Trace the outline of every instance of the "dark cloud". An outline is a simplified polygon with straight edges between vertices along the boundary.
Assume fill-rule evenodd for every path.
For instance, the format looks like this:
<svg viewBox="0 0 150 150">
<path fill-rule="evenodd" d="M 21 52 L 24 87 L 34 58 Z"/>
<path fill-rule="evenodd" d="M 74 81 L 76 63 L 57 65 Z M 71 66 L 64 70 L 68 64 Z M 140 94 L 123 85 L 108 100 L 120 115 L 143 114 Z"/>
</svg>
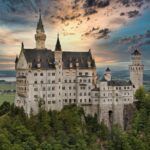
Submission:
<svg viewBox="0 0 150 150">
<path fill-rule="evenodd" d="M 129 50 L 136 49 L 134 48 L 139 48 L 143 46 L 150 45 L 150 30 L 149 30 L 147 31 L 143 34 L 130 36 L 128 37 L 123 38 L 119 40 L 119 44 L 121 44 L 122 46 L 122 44 L 126 45 L 127 44 L 132 46 L 129 46 Z"/>
<path fill-rule="evenodd" d="M 135 17 L 139 15 L 139 11 L 137 10 L 133 10 L 135 11 L 130 11 L 127 13 L 129 18 L 131 18 Z"/>
<path fill-rule="evenodd" d="M 145 0 L 119 0 L 119 2 L 123 4 L 123 5 L 127 7 L 134 6 L 138 7 L 139 9 L 142 5 L 143 6 L 144 3 L 149 1 Z"/>
<path fill-rule="evenodd" d="M 107 39 L 105 38 L 109 38 L 109 34 L 111 31 L 107 28 L 101 30 L 97 33 L 99 34 L 97 38 L 99 39 L 103 38 Z"/>
<path fill-rule="evenodd" d="M 109 5 L 110 4 L 110 0 L 85 0 L 84 7 L 87 8 L 92 7 L 103 8 Z"/>
<path fill-rule="evenodd" d="M 93 14 L 97 13 L 97 10 L 96 10 L 92 8 L 88 8 L 90 9 L 86 9 L 85 12 L 84 16 L 92 15 Z"/>
<path fill-rule="evenodd" d="M 92 37 L 96 39 L 105 39 L 109 38 L 109 35 L 111 31 L 107 28 L 103 29 L 99 29 L 99 27 L 95 28 L 94 26 L 91 30 L 83 34 L 82 36 L 87 37 Z"/>
</svg>

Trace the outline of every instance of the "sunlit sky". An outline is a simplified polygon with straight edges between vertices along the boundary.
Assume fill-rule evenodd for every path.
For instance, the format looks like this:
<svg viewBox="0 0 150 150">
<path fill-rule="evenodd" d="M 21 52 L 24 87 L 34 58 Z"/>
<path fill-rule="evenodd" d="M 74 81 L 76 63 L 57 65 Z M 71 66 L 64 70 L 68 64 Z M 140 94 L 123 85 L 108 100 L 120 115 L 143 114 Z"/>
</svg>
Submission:
<svg viewBox="0 0 150 150">
<path fill-rule="evenodd" d="M 46 44 L 46 48 L 54 50 L 57 36 L 57 33 L 59 33 L 63 51 L 87 51 L 91 48 L 92 53 L 95 58 L 97 66 L 103 68 L 110 66 L 111 69 L 118 70 L 127 69 L 130 62 L 130 54 L 136 47 L 142 52 L 145 69 L 149 69 L 150 63 L 150 0 L 0 0 L 0 70 L 14 69 L 14 63 L 16 55 L 19 55 L 21 47 L 21 42 L 24 42 L 25 48 L 35 48 L 35 41 L 34 37 L 39 16 L 39 9 L 41 10 L 42 18 L 47 37 Z"/>
</svg>

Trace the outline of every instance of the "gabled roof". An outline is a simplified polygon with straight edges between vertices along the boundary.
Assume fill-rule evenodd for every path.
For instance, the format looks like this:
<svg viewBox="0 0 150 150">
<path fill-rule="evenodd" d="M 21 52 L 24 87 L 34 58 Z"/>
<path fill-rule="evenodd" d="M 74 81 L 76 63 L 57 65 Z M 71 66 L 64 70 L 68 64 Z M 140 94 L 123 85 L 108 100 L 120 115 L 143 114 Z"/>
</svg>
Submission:
<svg viewBox="0 0 150 150">
<path fill-rule="evenodd" d="M 39 50 L 35 49 L 24 49 L 24 54 L 27 61 L 27 63 L 32 63 L 32 69 L 37 69 L 37 64 L 40 63 L 41 65 L 41 67 L 39 68 L 46 69 L 54 69 L 55 67 L 55 62 L 54 51 L 53 51 L 46 49 Z M 81 69 L 87 69 L 88 67 L 88 62 L 90 58 L 91 64 L 91 68 L 95 67 L 95 61 L 93 60 L 90 52 L 64 52 L 66 51 L 62 52 L 63 69 L 69 69 L 70 67 L 70 63 L 72 63 L 72 68 L 76 68 L 76 64 L 77 60 L 79 64 L 78 68 Z"/>
</svg>

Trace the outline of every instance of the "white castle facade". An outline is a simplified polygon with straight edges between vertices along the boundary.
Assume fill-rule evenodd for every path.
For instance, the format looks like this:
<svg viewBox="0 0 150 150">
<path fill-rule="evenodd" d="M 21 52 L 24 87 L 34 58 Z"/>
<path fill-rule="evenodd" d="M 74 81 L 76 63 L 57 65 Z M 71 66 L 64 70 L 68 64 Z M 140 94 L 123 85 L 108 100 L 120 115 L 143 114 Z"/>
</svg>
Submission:
<svg viewBox="0 0 150 150">
<path fill-rule="evenodd" d="M 97 114 L 98 116 L 99 122 L 103 121 L 108 127 L 112 124 L 118 124 L 123 128 L 123 110 L 125 104 L 132 104 L 134 101 L 134 94 L 136 89 L 143 85 L 143 71 L 144 67 L 141 62 L 141 53 L 137 50 L 134 51 L 132 55 L 132 65 L 129 66 L 130 74 L 130 81 L 126 81 L 114 80 L 112 78 L 111 71 L 108 67 L 102 79 L 100 80 L 97 78 L 95 61 L 91 53 L 91 50 L 84 52 L 62 51 L 58 35 L 56 46 L 54 51 L 49 49 L 45 48 L 45 44 L 46 36 L 43 25 L 42 20 L 40 15 L 35 36 L 36 44 L 36 48 L 32 49 L 25 49 L 23 43 L 19 57 L 16 58 L 15 66 L 16 68 L 16 92 L 15 105 L 18 107 L 23 107 L 27 115 L 33 114 L 37 114 L 39 110 L 39 107 L 43 107 L 47 111 L 51 110 L 55 110 L 60 111 L 65 105 L 69 105 L 74 104 L 80 106 L 84 108 L 86 114 L 94 115 Z"/>
</svg>

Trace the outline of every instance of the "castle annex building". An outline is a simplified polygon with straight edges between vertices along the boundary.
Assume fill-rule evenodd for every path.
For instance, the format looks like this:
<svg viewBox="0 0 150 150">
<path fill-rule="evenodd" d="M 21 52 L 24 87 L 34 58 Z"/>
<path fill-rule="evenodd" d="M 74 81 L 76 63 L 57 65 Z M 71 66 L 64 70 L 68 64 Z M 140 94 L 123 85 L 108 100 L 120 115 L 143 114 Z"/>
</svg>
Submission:
<svg viewBox="0 0 150 150">
<path fill-rule="evenodd" d="M 16 92 L 15 105 L 18 107 L 23 107 L 27 115 L 34 114 L 38 113 L 39 107 L 43 107 L 47 111 L 51 110 L 55 110 L 59 111 L 66 105 L 75 104 L 82 107 L 85 111 L 86 114 L 94 115 L 97 114 L 100 122 L 103 121 L 107 126 L 111 126 L 112 123 L 118 124 L 123 127 L 123 113 L 124 105 L 128 104 L 132 104 L 134 101 L 134 93 L 136 89 L 143 85 L 143 71 L 144 67 L 141 62 L 141 53 L 136 49 L 132 54 L 132 63 L 129 67 L 130 75 L 130 81 L 120 81 L 112 80 L 111 70 L 107 68 L 102 78 L 100 79 L 97 78 L 95 61 L 92 55 L 90 50 L 86 52 L 66 51 L 62 50 L 59 38 L 59 35 L 57 38 L 56 46 L 54 51 L 50 50 L 45 47 L 46 36 L 43 25 L 42 20 L 40 16 L 36 31 L 35 37 L 36 43 L 36 48 L 32 49 L 25 49 L 23 43 L 19 57 L 16 58 L 15 66 L 16 68 Z"/>
</svg>

